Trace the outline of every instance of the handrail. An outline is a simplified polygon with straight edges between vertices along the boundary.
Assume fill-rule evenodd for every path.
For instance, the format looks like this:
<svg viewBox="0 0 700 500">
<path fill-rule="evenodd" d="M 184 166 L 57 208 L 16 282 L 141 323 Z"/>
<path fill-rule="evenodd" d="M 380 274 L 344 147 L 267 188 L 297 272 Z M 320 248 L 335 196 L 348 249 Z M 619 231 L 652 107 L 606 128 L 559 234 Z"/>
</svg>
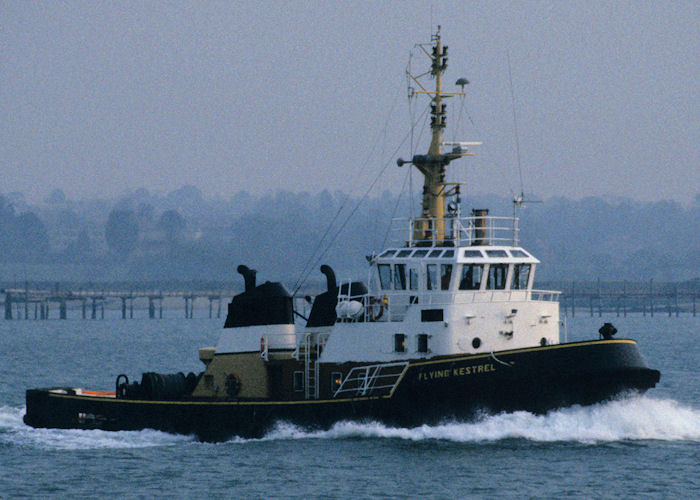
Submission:
<svg viewBox="0 0 700 500">
<path fill-rule="evenodd" d="M 390 389 L 389 393 L 392 392 L 407 369 L 410 362 L 406 361 L 404 362 L 384 363 L 354 367 L 347 375 L 333 395 L 334 398 L 343 393 L 352 393 L 358 396 L 365 396 L 376 391 Z M 400 367 L 402 368 L 399 372 L 381 373 L 387 369 Z M 377 385 L 377 380 L 389 379 L 390 380 Z M 350 388 L 345 386 L 350 384 Z"/>
<path fill-rule="evenodd" d="M 478 216 L 471 217 L 419 218 L 394 218 L 390 227 L 391 241 L 398 246 L 417 247 L 445 246 L 446 242 L 455 246 L 484 245 L 506 245 L 519 246 L 519 236 L 518 217 Z M 423 237 L 416 237 L 415 230 L 417 226 L 422 229 Z M 408 230 L 408 238 L 404 236 Z"/>
<path fill-rule="evenodd" d="M 525 301 L 548 302 L 558 302 L 562 292 L 549 290 L 469 290 L 424 292 L 416 290 L 382 290 L 375 292 L 370 292 L 361 296 L 339 297 L 339 302 L 354 300 L 361 304 L 363 308 L 356 316 L 339 318 L 340 321 L 349 322 L 398 322 L 403 320 L 409 308 L 416 303 L 423 305 L 443 305 L 494 302 Z M 415 297 L 415 302 L 410 298 Z"/>
<path fill-rule="evenodd" d="M 296 345 L 291 358 L 299 360 L 299 356 L 302 350 L 306 351 L 307 346 L 319 348 L 319 354 L 324 348 L 330 336 L 330 333 L 304 332 L 296 332 Z"/>
</svg>

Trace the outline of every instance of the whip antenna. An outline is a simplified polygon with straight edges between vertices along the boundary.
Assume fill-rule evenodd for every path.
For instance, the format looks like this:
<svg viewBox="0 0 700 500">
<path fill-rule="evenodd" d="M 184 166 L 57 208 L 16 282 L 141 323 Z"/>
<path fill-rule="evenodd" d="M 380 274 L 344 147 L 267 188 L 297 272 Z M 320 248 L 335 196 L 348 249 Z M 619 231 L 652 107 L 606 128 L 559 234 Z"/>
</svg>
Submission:
<svg viewBox="0 0 700 500">
<path fill-rule="evenodd" d="M 522 204 L 522 198 L 524 195 L 523 178 L 521 164 L 518 129 L 513 85 L 511 64 L 509 52 L 507 49 L 508 72 L 509 76 L 509 85 L 511 97 L 514 129 L 516 148 L 517 161 L 520 185 L 520 201 Z"/>
</svg>

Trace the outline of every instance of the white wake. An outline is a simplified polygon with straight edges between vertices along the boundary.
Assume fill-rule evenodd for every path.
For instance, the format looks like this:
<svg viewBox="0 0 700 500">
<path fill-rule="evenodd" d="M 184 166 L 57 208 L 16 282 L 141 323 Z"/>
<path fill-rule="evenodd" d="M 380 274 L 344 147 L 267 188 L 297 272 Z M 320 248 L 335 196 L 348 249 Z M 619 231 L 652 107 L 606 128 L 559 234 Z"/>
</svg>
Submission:
<svg viewBox="0 0 700 500">
<path fill-rule="evenodd" d="M 415 441 L 436 440 L 471 443 L 490 442 L 508 439 L 522 439 L 537 442 L 570 442 L 593 443 L 635 440 L 700 441 L 700 410 L 685 406 L 673 400 L 638 396 L 584 407 L 575 406 L 537 415 L 525 411 L 486 416 L 472 423 L 454 422 L 431 426 L 425 425 L 413 428 L 396 428 L 377 423 L 340 422 L 327 431 L 306 432 L 290 424 L 281 424 L 263 439 L 346 438 L 391 438 Z"/>
<path fill-rule="evenodd" d="M 174 445 L 186 441 L 193 441 L 192 437 L 174 435 L 153 430 L 111 432 L 98 430 L 62 429 L 36 429 L 25 425 L 22 419 L 26 412 L 24 408 L 0 407 L 0 446 L 5 445 L 44 449 L 67 450 L 143 448 Z"/>
<path fill-rule="evenodd" d="M 575 406 L 537 415 L 524 411 L 485 416 L 473 422 L 449 422 L 438 425 L 425 425 L 413 428 L 395 428 L 376 422 L 362 423 L 347 421 L 337 423 L 327 431 L 308 431 L 287 423 L 280 423 L 263 438 L 254 440 L 235 438 L 228 443 L 243 443 L 254 441 L 309 439 L 351 439 L 355 438 L 398 439 L 414 441 L 439 440 L 463 443 L 484 443 L 510 439 L 520 439 L 535 442 L 576 442 L 589 444 L 610 442 L 651 440 L 700 442 L 700 410 L 679 403 L 669 399 L 656 399 L 645 395 L 585 407 Z M 0 407 L 0 445 L 25 446 L 47 449 L 100 449 L 139 448 L 167 446 L 196 441 L 193 436 L 180 436 L 152 430 L 114 432 L 95 430 L 36 429 L 26 426 L 21 420 L 26 410 L 12 407 Z"/>
</svg>

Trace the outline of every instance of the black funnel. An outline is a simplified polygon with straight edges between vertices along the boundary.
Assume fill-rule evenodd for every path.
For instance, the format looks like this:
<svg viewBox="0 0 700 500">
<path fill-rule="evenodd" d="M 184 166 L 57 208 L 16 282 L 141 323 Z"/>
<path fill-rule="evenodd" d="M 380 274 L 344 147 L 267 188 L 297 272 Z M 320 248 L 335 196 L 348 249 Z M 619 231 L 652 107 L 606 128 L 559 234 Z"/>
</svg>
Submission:
<svg viewBox="0 0 700 500">
<path fill-rule="evenodd" d="M 249 291 L 253 290 L 256 286 L 256 275 L 257 271 L 253 269 L 249 269 L 246 265 L 238 265 L 237 271 L 243 276 L 245 284 L 245 291 Z"/>
<path fill-rule="evenodd" d="M 327 282 L 327 290 L 330 291 L 334 290 L 337 287 L 335 274 L 330 266 L 323 264 L 320 269 L 322 273 L 326 276 Z"/>
</svg>

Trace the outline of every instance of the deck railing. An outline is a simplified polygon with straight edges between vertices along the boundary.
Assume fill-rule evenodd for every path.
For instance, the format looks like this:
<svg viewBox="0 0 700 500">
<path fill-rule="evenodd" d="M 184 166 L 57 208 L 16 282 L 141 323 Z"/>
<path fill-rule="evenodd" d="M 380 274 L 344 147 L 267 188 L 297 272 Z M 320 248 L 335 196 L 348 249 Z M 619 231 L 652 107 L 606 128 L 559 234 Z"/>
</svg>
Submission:
<svg viewBox="0 0 700 500">
<path fill-rule="evenodd" d="M 393 391 L 408 367 L 409 362 L 395 362 L 355 367 L 350 371 L 333 395 L 334 399 L 339 396 L 351 397 L 366 396 L 384 396 L 389 394 Z"/>
<path fill-rule="evenodd" d="M 558 302 L 561 294 L 559 291 L 541 290 L 493 290 L 452 292 L 452 291 L 426 293 L 403 291 L 396 291 L 386 290 L 379 294 L 374 293 L 358 296 L 339 295 L 339 304 L 346 303 L 352 301 L 357 304 L 357 312 L 346 316 L 339 315 L 339 321 L 350 322 L 398 322 L 403 321 L 408 310 L 413 304 L 433 305 L 467 304 L 471 303 L 528 301 L 549 302 Z"/>
<path fill-rule="evenodd" d="M 422 246 L 426 247 L 439 246 L 498 245 L 518 246 L 519 238 L 518 218 L 510 217 L 478 216 L 470 217 L 424 218 L 393 218 L 390 231 L 392 245 L 399 247 L 407 246 L 409 247 Z"/>
</svg>

